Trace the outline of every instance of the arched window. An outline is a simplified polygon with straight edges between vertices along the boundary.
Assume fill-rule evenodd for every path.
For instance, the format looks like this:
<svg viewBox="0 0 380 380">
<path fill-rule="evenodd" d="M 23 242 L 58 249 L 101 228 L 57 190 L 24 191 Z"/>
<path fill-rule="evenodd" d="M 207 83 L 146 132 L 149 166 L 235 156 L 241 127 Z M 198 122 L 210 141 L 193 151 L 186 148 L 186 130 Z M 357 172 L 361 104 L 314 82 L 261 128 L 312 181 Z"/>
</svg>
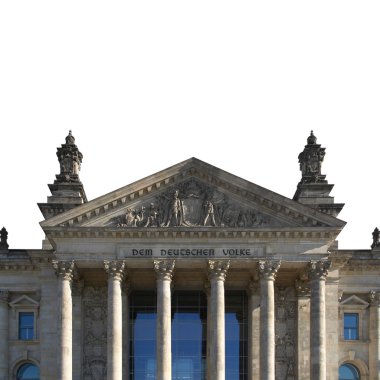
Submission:
<svg viewBox="0 0 380 380">
<path fill-rule="evenodd" d="M 40 380 L 40 375 L 39 368 L 35 365 L 31 363 L 28 363 L 24 364 L 18 369 L 17 373 L 16 380 Z"/>
<path fill-rule="evenodd" d="M 345 364 L 339 367 L 339 380 L 360 380 L 360 377 L 358 369 L 353 365 L 351 364 Z"/>
</svg>

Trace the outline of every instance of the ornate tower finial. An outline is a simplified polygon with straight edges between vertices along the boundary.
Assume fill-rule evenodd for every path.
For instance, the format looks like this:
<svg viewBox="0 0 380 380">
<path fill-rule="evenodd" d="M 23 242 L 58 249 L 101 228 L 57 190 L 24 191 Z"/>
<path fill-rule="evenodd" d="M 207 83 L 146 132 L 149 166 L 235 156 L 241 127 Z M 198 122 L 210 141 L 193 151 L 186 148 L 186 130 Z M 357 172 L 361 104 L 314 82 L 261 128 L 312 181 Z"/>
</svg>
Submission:
<svg viewBox="0 0 380 380">
<path fill-rule="evenodd" d="M 300 169 L 302 173 L 302 178 L 300 183 L 328 183 L 325 179 L 326 176 L 321 174 L 321 168 L 322 164 L 325 154 L 325 148 L 321 148 L 321 145 L 316 143 L 317 139 L 312 130 L 311 133 L 307 140 L 307 144 L 304 149 L 304 151 L 300 153 L 298 157 L 300 165 Z"/>
<path fill-rule="evenodd" d="M 60 174 L 56 176 L 56 180 L 55 183 L 63 183 L 80 182 L 79 177 L 79 173 L 82 160 L 83 156 L 75 144 L 75 139 L 70 129 L 68 136 L 66 138 L 66 143 L 61 145 L 61 147 L 57 149 L 57 155 L 60 165 Z"/>
<path fill-rule="evenodd" d="M 0 231 L 0 250 L 6 250 L 10 247 L 9 246 L 7 242 L 8 237 L 8 233 L 4 226 Z"/>
<path fill-rule="evenodd" d="M 316 144 L 317 140 L 316 136 L 314 134 L 312 129 L 311 132 L 311 133 L 307 140 L 307 144 L 309 145 L 313 145 Z"/>
</svg>

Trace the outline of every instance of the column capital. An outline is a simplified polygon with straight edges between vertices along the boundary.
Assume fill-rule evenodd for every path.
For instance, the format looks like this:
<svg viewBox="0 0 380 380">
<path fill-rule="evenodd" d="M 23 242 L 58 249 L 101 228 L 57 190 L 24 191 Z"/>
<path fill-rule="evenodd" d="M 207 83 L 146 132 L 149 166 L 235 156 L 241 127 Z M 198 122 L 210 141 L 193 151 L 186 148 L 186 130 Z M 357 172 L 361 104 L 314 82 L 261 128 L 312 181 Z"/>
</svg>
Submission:
<svg viewBox="0 0 380 380">
<path fill-rule="evenodd" d="M 230 264 L 230 260 L 209 260 L 208 263 L 208 272 L 209 280 L 217 279 L 220 280 L 225 281 L 227 272 L 229 268 Z"/>
<path fill-rule="evenodd" d="M 11 293 L 7 290 L 0 290 L 0 303 L 8 303 L 9 299 L 9 293 Z"/>
<path fill-rule="evenodd" d="M 274 281 L 281 264 L 281 260 L 259 260 L 258 265 L 258 273 L 260 280 L 262 279 Z"/>
<path fill-rule="evenodd" d="M 328 271 L 331 266 L 331 261 L 325 260 L 317 261 L 311 260 L 308 265 L 307 270 L 307 272 L 309 280 L 320 280 L 325 281 L 328 274 Z"/>
<path fill-rule="evenodd" d="M 310 286 L 308 281 L 297 279 L 295 282 L 295 286 L 297 297 L 310 297 L 311 295 L 311 291 Z"/>
<path fill-rule="evenodd" d="M 371 290 L 368 297 L 369 303 L 372 306 L 380 306 L 380 292 L 378 291 Z"/>
<path fill-rule="evenodd" d="M 175 260 L 167 259 L 164 259 L 160 260 L 154 260 L 154 269 L 156 273 L 157 277 L 157 279 L 163 280 L 167 280 L 171 281 L 172 279 L 174 269 L 175 265 Z"/>
<path fill-rule="evenodd" d="M 122 282 L 125 276 L 125 261 L 123 260 L 114 260 L 112 261 L 104 260 L 104 268 L 110 279 L 111 278 L 115 280 Z"/>
<path fill-rule="evenodd" d="M 71 282 L 73 278 L 77 277 L 77 273 L 75 264 L 74 260 L 68 261 L 64 261 L 52 260 L 52 264 L 56 274 L 58 278 L 62 279 L 63 280 L 67 280 Z"/>
</svg>

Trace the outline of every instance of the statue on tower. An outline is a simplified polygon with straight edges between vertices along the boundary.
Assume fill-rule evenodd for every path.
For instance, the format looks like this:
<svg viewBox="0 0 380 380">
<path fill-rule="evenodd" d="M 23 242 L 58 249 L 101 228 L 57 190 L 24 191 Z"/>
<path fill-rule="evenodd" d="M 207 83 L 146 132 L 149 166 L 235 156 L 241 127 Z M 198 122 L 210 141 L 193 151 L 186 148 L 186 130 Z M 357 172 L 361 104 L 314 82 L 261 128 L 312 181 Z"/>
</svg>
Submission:
<svg viewBox="0 0 380 380">
<path fill-rule="evenodd" d="M 9 246 L 7 242 L 8 237 L 8 233 L 4 226 L 0 231 L 0 250 L 8 250 Z"/>
<path fill-rule="evenodd" d="M 300 169 L 302 173 L 302 178 L 300 183 L 328 183 L 325 179 L 326 176 L 321 174 L 321 168 L 322 164 L 325 154 L 325 148 L 321 148 L 321 145 L 317 144 L 317 139 L 312 130 L 311 133 L 307 140 L 307 144 L 304 149 L 304 151 L 300 153 L 298 157 L 300 166 Z"/>
<path fill-rule="evenodd" d="M 70 129 L 69 134 L 66 138 L 66 143 L 61 145 L 61 147 L 57 149 L 57 155 L 60 165 L 60 174 L 56 176 L 56 180 L 55 183 L 61 183 L 80 182 L 79 177 L 80 166 L 82 161 L 83 156 L 75 144 L 75 139 Z"/>
<path fill-rule="evenodd" d="M 372 249 L 376 247 L 380 247 L 380 232 L 378 228 L 376 227 L 373 232 L 372 234 L 373 240 L 373 242 L 371 246 Z"/>
</svg>

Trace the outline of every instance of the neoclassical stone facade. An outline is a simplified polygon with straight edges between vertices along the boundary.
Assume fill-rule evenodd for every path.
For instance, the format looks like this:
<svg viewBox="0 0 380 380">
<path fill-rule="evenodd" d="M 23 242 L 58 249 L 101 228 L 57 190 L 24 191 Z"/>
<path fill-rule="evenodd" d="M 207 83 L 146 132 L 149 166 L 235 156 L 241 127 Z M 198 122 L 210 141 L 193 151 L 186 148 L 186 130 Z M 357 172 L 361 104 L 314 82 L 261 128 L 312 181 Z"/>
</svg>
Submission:
<svg viewBox="0 0 380 380">
<path fill-rule="evenodd" d="M 40 224 L 46 236 L 41 250 L 18 250 L 8 246 L 6 228 L 1 229 L 0 255 L 0 379 L 87 380 L 185 380 L 286 380 L 380 379 L 380 232 L 374 230 L 371 248 L 353 251 L 337 249 L 336 238 L 346 223 L 337 218 L 344 205 L 338 203 L 329 195 L 333 187 L 320 172 L 325 152 L 312 132 L 299 158 L 302 176 L 292 200 L 193 158 L 91 201 L 87 200 L 79 175 L 82 157 L 71 131 L 57 153 L 60 169 L 46 203 L 38 204 L 45 219 Z"/>
</svg>

